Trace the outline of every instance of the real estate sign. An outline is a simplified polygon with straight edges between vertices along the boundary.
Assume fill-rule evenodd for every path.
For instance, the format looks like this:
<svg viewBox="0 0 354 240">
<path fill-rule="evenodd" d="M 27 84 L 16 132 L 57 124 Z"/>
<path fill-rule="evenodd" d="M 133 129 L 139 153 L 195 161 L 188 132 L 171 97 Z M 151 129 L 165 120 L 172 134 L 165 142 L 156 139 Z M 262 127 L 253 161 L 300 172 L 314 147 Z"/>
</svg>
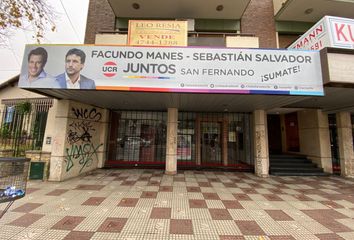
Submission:
<svg viewBox="0 0 354 240">
<path fill-rule="evenodd" d="M 294 95 L 323 95 L 323 86 L 319 51 L 250 49 L 220 48 L 161 47 L 98 46 L 88 45 L 26 45 L 19 85 L 24 88 L 63 88 L 129 91 L 164 92 L 216 93 L 233 94 L 271 94 Z M 47 56 L 46 65 L 43 60 L 36 67 L 32 61 L 39 61 L 38 54 L 39 49 L 46 52 Z M 33 52 L 37 54 L 34 59 Z M 83 52 L 86 57 L 81 57 Z"/>
<path fill-rule="evenodd" d="M 300 49 L 319 50 L 326 47 L 334 47 L 341 48 L 354 49 L 354 19 L 342 18 L 339 17 L 325 16 L 291 45 L 290 45 L 288 49 Z"/>
<path fill-rule="evenodd" d="M 141 20 L 130 20 L 129 22 L 128 41 L 128 45 L 141 46 L 187 46 L 188 36 L 187 38 L 188 29 L 188 25 L 187 21 L 175 21 Z"/>
</svg>

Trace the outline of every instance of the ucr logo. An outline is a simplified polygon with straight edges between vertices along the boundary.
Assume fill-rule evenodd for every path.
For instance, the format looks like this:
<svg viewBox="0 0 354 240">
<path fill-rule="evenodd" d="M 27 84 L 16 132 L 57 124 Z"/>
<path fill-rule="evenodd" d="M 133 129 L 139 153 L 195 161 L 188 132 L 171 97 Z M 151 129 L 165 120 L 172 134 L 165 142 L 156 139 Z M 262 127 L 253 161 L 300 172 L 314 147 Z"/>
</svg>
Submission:
<svg viewBox="0 0 354 240">
<path fill-rule="evenodd" d="M 114 62 L 110 61 L 103 64 L 105 65 L 102 67 L 103 74 L 107 77 L 112 77 L 116 75 L 118 69 L 117 68 L 117 64 Z"/>
</svg>

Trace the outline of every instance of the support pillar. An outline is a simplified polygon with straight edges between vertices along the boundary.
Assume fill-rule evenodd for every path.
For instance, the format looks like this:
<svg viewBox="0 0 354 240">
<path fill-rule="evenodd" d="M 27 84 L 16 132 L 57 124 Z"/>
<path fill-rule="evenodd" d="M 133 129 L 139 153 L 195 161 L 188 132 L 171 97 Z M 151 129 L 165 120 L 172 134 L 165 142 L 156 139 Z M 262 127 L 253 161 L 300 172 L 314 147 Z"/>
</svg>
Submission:
<svg viewBox="0 0 354 240">
<path fill-rule="evenodd" d="M 337 128 L 338 138 L 339 154 L 341 170 L 341 175 L 345 177 L 354 177 L 354 161 L 353 144 L 352 133 L 351 116 L 349 112 L 341 112 L 336 114 Z"/>
<path fill-rule="evenodd" d="M 307 109 L 298 112 L 299 137 L 300 141 L 300 153 L 307 156 L 312 162 L 316 163 L 319 167 L 323 168 L 324 172 L 333 173 L 332 160 L 330 142 L 330 137 L 328 121 L 328 114 L 324 113 L 319 109 Z"/>
<path fill-rule="evenodd" d="M 177 172 L 177 144 L 178 122 L 178 109 L 176 108 L 168 108 L 167 130 L 166 151 L 166 159 L 165 170 L 165 174 L 172 175 L 176 174 Z"/>
<path fill-rule="evenodd" d="M 255 174 L 260 177 L 268 177 L 269 175 L 269 153 L 268 144 L 267 121 L 267 115 L 265 111 L 266 110 L 255 110 L 253 113 L 254 130 L 253 134 L 254 144 L 254 154 L 255 170 Z"/>
</svg>

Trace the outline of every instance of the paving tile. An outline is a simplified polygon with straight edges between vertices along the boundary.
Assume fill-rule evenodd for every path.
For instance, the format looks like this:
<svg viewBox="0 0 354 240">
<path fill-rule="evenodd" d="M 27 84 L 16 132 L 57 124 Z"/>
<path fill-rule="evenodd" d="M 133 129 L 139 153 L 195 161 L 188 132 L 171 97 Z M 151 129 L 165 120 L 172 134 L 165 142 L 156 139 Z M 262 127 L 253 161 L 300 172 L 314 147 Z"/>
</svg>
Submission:
<svg viewBox="0 0 354 240">
<path fill-rule="evenodd" d="M 140 197 L 141 198 L 156 198 L 157 196 L 157 192 L 149 191 L 143 191 Z"/>
<path fill-rule="evenodd" d="M 344 240 L 344 238 L 343 238 L 338 235 L 334 233 L 330 233 L 328 234 L 316 234 L 315 236 L 321 240 Z"/>
<path fill-rule="evenodd" d="M 175 182 L 185 182 L 185 178 L 183 177 L 174 177 L 173 180 Z"/>
<path fill-rule="evenodd" d="M 173 186 L 160 186 L 159 188 L 159 192 L 173 192 Z"/>
<path fill-rule="evenodd" d="M 122 186 L 132 186 L 136 184 L 136 181 L 130 181 L 126 180 L 122 182 L 121 185 Z"/>
<path fill-rule="evenodd" d="M 119 176 L 115 178 L 114 177 L 113 181 L 124 181 L 129 177 L 127 176 Z"/>
<path fill-rule="evenodd" d="M 240 236 L 225 235 L 221 235 L 220 237 L 219 235 L 219 240 L 245 240 L 245 238 L 243 236 L 239 235 Z"/>
<path fill-rule="evenodd" d="M 90 185 L 80 184 L 82 185 L 78 185 L 74 190 L 90 190 L 88 191 L 96 190 L 96 191 L 100 190 L 106 186 L 102 185 Z"/>
<path fill-rule="evenodd" d="M 59 196 L 69 191 L 68 189 L 56 189 L 46 194 L 48 196 Z"/>
<path fill-rule="evenodd" d="M 88 199 L 83 203 L 82 204 L 82 205 L 95 206 L 97 206 L 101 204 L 106 198 L 104 197 L 92 197 Z"/>
<path fill-rule="evenodd" d="M 333 219 L 319 219 L 321 220 L 317 220 L 320 224 L 327 228 L 336 233 L 343 232 L 349 232 L 353 231 L 353 230 L 344 225 Z"/>
<path fill-rule="evenodd" d="M 107 218 L 101 225 L 98 229 L 97 232 L 113 232 L 118 233 L 116 232 L 121 232 L 127 222 L 128 219 L 126 218 Z"/>
<path fill-rule="evenodd" d="M 204 198 L 204 199 L 209 200 L 220 200 L 220 198 L 217 193 L 202 193 L 202 194 Z"/>
<path fill-rule="evenodd" d="M 278 221 L 292 221 L 295 219 L 293 219 L 283 211 L 281 210 L 266 210 L 267 213 L 273 220 Z"/>
<path fill-rule="evenodd" d="M 243 221 L 235 220 L 236 225 L 238 226 L 243 235 L 265 235 L 264 231 L 263 231 L 255 221 Z"/>
<path fill-rule="evenodd" d="M 26 194 L 32 194 L 32 193 L 37 191 L 41 189 L 39 188 L 26 188 Z"/>
<path fill-rule="evenodd" d="M 199 187 L 188 187 L 187 185 L 186 190 L 187 188 L 187 192 L 201 192 L 201 188 Z"/>
<path fill-rule="evenodd" d="M 21 206 L 16 208 L 10 211 L 16 212 L 19 212 L 28 213 L 37 208 L 43 205 L 44 204 L 38 203 L 26 203 L 22 205 Z"/>
<path fill-rule="evenodd" d="M 243 209 L 242 205 L 239 202 L 235 200 L 222 200 L 222 202 L 226 209 Z"/>
<path fill-rule="evenodd" d="M 135 207 L 137 204 L 139 200 L 138 198 L 124 198 L 119 202 L 118 206 L 121 207 Z"/>
<path fill-rule="evenodd" d="M 199 187 L 212 187 L 211 183 L 209 182 L 198 182 Z"/>
<path fill-rule="evenodd" d="M 24 215 L 9 223 L 9 225 L 17 226 L 22 227 L 28 227 L 34 223 L 35 222 L 42 218 L 45 215 L 39 214 L 28 213 Z"/>
<path fill-rule="evenodd" d="M 246 194 L 257 194 L 258 193 L 255 189 L 251 188 L 241 188 L 242 191 Z"/>
<path fill-rule="evenodd" d="M 171 208 L 153 208 L 151 213 L 150 218 L 155 219 L 170 219 L 171 217 Z"/>
<path fill-rule="evenodd" d="M 66 216 L 58 222 L 53 226 L 52 225 L 52 229 L 61 230 L 68 230 L 72 231 L 77 226 L 85 219 L 85 217 L 71 216 Z"/>
<path fill-rule="evenodd" d="M 282 199 L 278 196 L 275 194 L 263 194 L 264 197 L 269 201 L 283 201 L 283 199 Z"/>
<path fill-rule="evenodd" d="M 146 184 L 149 186 L 160 186 L 160 181 L 157 181 L 153 180 L 151 181 L 150 181 Z"/>
<path fill-rule="evenodd" d="M 192 208 L 207 208 L 207 204 L 206 204 L 205 200 L 193 199 L 189 199 L 189 207 Z"/>
<path fill-rule="evenodd" d="M 330 208 L 339 209 L 339 208 L 343 208 L 345 207 L 333 201 L 321 201 L 321 203 Z"/>
<path fill-rule="evenodd" d="M 305 195 L 300 194 L 298 195 L 294 195 L 295 198 L 300 201 L 313 201 L 313 199 Z"/>
<path fill-rule="evenodd" d="M 223 183 L 224 186 L 228 188 L 237 188 L 236 184 L 231 182 L 229 183 L 228 181 L 227 183 Z"/>
<path fill-rule="evenodd" d="M 279 235 L 275 236 L 268 236 L 270 240 L 296 240 L 293 236 L 289 235 Z"/>
<path fill-rule="evenodd" d="M 94 232 L 77 231 L 72 231 L 67 235 L 65 236 L 63 240 L 87 240 L 91 239 L 91 238 L 94 234 Z"/>
<path fill-rule="evenodd" d="M 316 220 L 325 219 L 341 219 L 346 218 L 348 217 L 339 212 L 333 209 L 322 209 L 320 210 L 302 210 L 302 212 L 303 212 L 312 218 Z"/>
<path fill-rule="evenodd" d="M 213 220 L 232 220 L 232 218 L 230 214 L 227 209 L 209 209 L 210 214 Z"/>
<path fill-rule="evenodd" d="M 233 194 L 233 196 L 234 196 L 236 200 L 241 201 L 252 201 L 252 199 L 246 194 Z"/>
<path fill-rule="evenodd" d="M 170 229 L 169 233 L 172 234 L 183 234 L 192 235 L 193 233 L 193 227 L 192 220 L 186 219 L 187 220 L 175 219 L 171 219 L 170 224 Z"/>
</svg>

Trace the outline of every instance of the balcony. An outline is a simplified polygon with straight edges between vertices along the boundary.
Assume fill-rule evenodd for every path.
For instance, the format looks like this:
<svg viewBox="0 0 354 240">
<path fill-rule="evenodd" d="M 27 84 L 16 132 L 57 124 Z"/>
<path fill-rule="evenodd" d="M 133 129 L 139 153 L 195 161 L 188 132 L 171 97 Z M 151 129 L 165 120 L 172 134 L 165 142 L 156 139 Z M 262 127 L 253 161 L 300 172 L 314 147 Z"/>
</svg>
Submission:
<svg viewBox="0 0 354 240">
<path fill-rule="evenodd" d="M 258 38 L 253 35 L 249 34 L 228 33 L 224 32 L 204 32 L 188 31 L 188 46 L 194 46 L 217 47 L 235 47 L 254 48 L 258 48 Z M 127 31 L 102 31 L 96 34 L 96 39 L 95 44 L 104 44 L 127 45 Z"/>
</svg>

